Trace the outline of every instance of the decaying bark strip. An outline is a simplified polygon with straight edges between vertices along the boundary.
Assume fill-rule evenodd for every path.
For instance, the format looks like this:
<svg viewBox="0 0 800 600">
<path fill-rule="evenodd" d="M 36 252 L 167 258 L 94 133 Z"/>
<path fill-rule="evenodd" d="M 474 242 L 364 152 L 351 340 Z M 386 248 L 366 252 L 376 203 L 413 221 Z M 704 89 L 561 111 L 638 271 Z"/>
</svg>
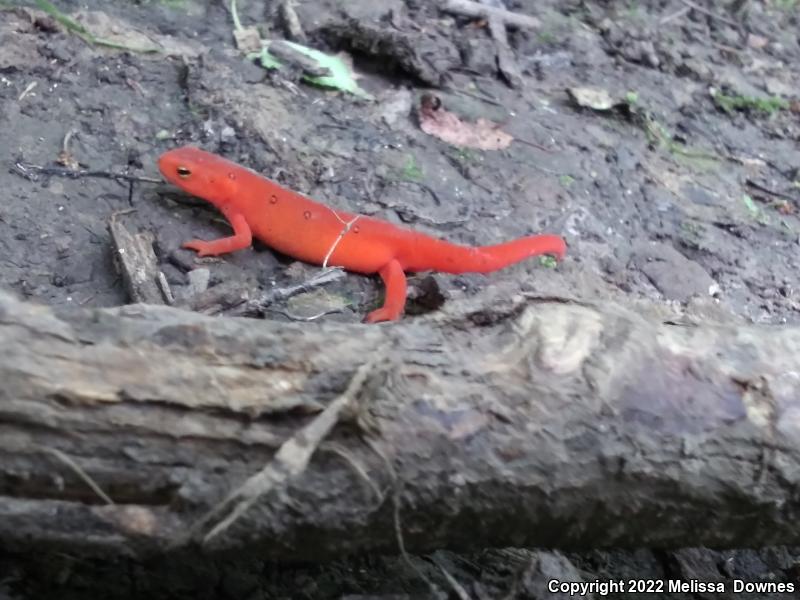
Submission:
<svg viewBox="0 0 800 600">
<path fill-rule="evenodd" d="M 150 304 L 165 304 L 165 298 L 172 302 L 171 291 L 163 275 L 158 268 L 158 261 L 153 248 L 153 236 L 149 233 L 131 234 L 114 214 L 110 219 L 108 225 L 117 265 L 123 279 L 128 294 L 132 301 Z"/>
<path fill-rule="evenodd" d="M 74 553 L 151 555 L 192 542 L 210 551 L 251 549 L 267 560 L 319 560 L 361 551 L 397 552 L 392 489 L 398 489 L 404 542 L 410 553 L 443 547 L 530 546 L 567 548 L 712 546 L 729 547 L 800 543 L 800 364 L 800 327 L 672 326 L 621 308 L 588 306 L 562 301 L 487 294 L 471 303 L 449 302 L 441 315 L 378 326 L 331 323 L 306 324 L 211 318 L 167 307 L 134 305 L 112 310 L 52 310 L 0 294 L 0 547 L 21 550 L 55 544 Z M 392 349 L 379 365 L 371 361 L 386 348 Z M 343 406 L 357 409 L 345 418 Z"/>
</svg>

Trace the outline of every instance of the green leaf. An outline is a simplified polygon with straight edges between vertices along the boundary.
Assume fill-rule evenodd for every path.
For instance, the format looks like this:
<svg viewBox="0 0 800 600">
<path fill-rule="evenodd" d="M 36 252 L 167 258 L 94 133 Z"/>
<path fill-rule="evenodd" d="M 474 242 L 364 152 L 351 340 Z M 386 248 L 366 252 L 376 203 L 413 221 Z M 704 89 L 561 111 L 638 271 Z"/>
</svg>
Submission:
<svg viewBox="0 0 800 600">
<path fill-rule="evenodd" d="M 745 194 L 743 197 L 743 201 L 748 211 L 753 218 L 755 218 L 759 216 L 760 211 L 758 207 L 753 200 L 749 195 Z"/>
<path fill-rule="evenodd" d="M 304 76 L 305 80 L 320 86 L 338 89 L 366 99 L 372 99 L 371 95 L 358 86 L 347 64 L 339 57 L 326 54 L 318 50 L 292 42 L 286 41 L 285 43 L 297 51 L 316 61 L 321 68 L 328 69 L 331 75 L 318 77 L 310 76 Z"/>
<path fill-rule="evenodd" d="M 544 255 L 539 257 L 539 261 L 542 266 L 553 269 L 557 266 L 557 260 L 553 257 L 548 255 Z"/>
<path fill-rule="evenodd" d="M 275 69 L 280 69 L 283 65 L 279 60 L 270 54 L 266 45 L 265 45 L 259 53 L 253 53 L 247 56 L 250 60 L 257 58 L 263 68 L 270 70 Z"/>
<path fill-rule="evenodd" d="M 318 50 L 290 41 L 282 41 L 287 45 L 315 61 L 320 68 L 329 70 L 330 76 L 312 76 L 304 75 L 301 79 L 322 87 L 337 89 L 365 99 L 372 99 L 373 97 L 358 85 L 349 67 L 340 57 L 326 54 Z M 248 59 L 257 59 L 264 69 L 282 69 L 283 63 L 269 52 L 270 40 L 262 40 L 262 51 L 248 54 Z M 240 32 L 244 29 L 239 19 L 236 7 L 236 0 L 231 0 L 231 12 L 235 30 Z"/>
<path fill-rule="evenodd" d="M 371 95 L 358 86 L 348 66 L 340 57 L 329 55 L 317 50 L 289 41 L 281 42 L 314 60 L 320 68 L 326 69 L 332 74 L 328 76 L 312 76 L 304 75 L 302 79 L 318 86 L 336 89 L 367 99 L 373 99 Z M 264 69 L 279 69 L 283 67 L 283 63 L 269 52 L 270 41 L 264 41 L 262 51 L 248 55 L 248 59 L 257 59 Z"/>
</svg>

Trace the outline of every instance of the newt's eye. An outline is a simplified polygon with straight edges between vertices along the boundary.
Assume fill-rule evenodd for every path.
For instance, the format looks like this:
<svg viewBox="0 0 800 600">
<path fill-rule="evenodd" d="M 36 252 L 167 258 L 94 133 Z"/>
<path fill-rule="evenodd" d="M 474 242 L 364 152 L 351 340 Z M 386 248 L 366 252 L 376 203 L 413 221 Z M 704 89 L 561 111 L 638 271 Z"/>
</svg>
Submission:
<svg viewBox="0 0 800 600">
<path fill-rule="evenodd" d="M 177 167 L 176 171 L 179 177 L 184 178 L 188 178 L 191 174 L 191 170 L 186 167 L 182 166 L 178 166 L 180 167 Z"/>
</svg>

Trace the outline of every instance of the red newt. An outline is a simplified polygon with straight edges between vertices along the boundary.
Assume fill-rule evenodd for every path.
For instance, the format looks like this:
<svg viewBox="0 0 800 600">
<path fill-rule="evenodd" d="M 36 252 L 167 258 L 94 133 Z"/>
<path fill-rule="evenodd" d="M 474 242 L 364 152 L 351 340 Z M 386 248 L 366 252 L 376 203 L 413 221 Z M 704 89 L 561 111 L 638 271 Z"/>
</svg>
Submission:
<svg viewBox="0 0 800 600">
<path fill-rule="evenodd" d="M 485 273 L 495 271 L 533 256 L 551 254 L 561 260 L 567 250 L 563 239 L 554 235 L 534 235 L 495 245 L 476 247 L 458 245 L 377 219 L 332 208 L 283 187 L 249 169 L 198 148 L 188 146 L 168 151 L 159 157 L 158 166 L 164 177 L 179 188 L 212 204 L 225 216 L 235 232 L 232 236 L 211 241 L 191 240 L 182 245 L 197 252 L 199 256 L 215 256 L 247 248 L 255 237 L 281 253 L 309 263 L 342 267 L 347 270 L 364 274 L 378 274 L 386 286 L 386 300 L 382 307 L 369 313 L 365 320 L 370 323 L 398 319 L 404 308 L 407 294 L 406 273 L 432 270 L 453 274 L 472 272 Z"/>
</svg>

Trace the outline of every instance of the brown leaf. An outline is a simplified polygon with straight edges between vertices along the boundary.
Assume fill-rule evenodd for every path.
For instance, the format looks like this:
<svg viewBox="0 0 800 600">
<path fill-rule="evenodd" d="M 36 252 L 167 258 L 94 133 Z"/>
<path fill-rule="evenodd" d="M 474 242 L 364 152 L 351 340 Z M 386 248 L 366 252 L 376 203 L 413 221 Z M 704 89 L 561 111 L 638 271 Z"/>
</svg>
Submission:
<svg viewBox="0 0 800 600">
<path fill-rule="evenodd" d="M 463 122 L 458 116 L 444 109 L 439 98 L 425 93 L 422 97 L 419 111 L 420 127 L 426 133 L 456 146 L 473 148 L 485 150 L 497 150 L 507 148 L 514 139 L 511 135 L 499 129 L 500 125 L 480 117 L 475 123 Z"/>
</svg>

